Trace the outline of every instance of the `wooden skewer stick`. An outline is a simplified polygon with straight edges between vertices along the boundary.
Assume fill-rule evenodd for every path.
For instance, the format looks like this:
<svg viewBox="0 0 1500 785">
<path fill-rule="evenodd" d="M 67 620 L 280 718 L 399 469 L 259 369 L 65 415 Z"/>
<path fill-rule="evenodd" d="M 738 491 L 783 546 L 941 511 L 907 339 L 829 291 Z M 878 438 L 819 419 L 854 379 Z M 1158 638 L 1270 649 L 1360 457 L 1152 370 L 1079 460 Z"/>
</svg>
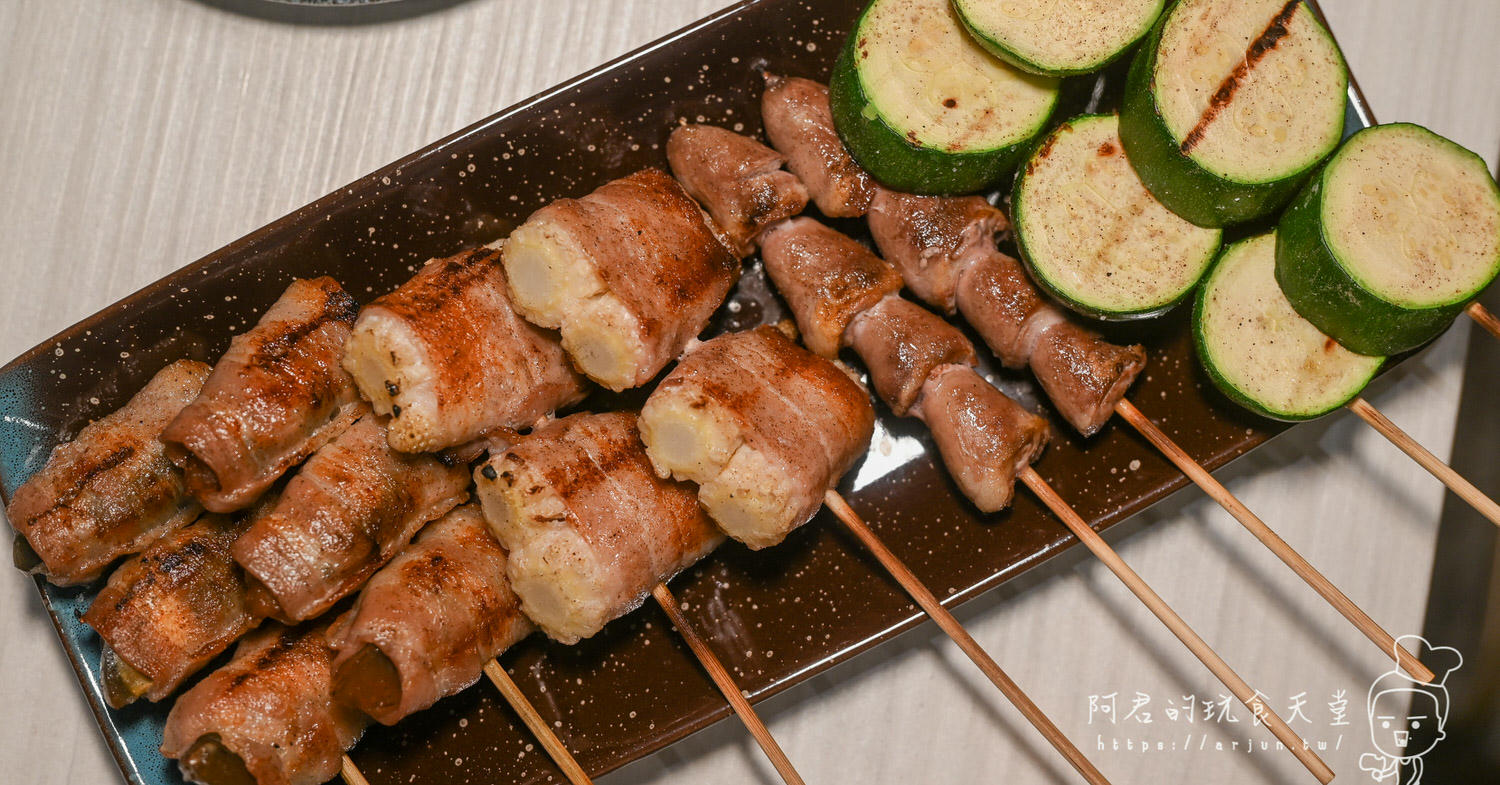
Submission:
<svg viewBox="0 0 1500 785">
<path fill-rule="evenodd" d="M 1334 779 L 1334 773 L 1321 759 L 1197 633 L 1084 521 L 1033 468 L 1026 467 L 1019 477 L 1035 495 L 1064 522 L 1074 535 L 1100 559 L 1214 674 L 1260 721 L 1265 723 L 1278 740 L 1324 785 Z"/>
<path fill-rule="evenodd" d="M 1094 785 L 1108 785 L 1108 780 L 979 645 L 921 581 L 883 543 L 837 491 L 831 490 L 825 494 L 825 503 L 917 603 L 1000 690 L 1025 717 L 1086 780 Z"/>
<path fill-rule="evenodd" d="M 592 781 L 566 747 L 497 660 L 491 659 L 483 668 L 484 673 L 519 716 L 573 785 L 592 785 Z"/>
<path fill-rule="evenodd" d="M 657 584 L 652 593 L 658 604 L 667 615 L 682 637 L 783 779 L 789 785 L 805 785 L 803 780 L 717 657 L 689 623 L 675 598 L 665 584 Z"/>
<path fill-rule="evenodd" d="M 367 780 L 360 771 L 356 765 L 348 755 L 343 755 L 341 761 L 341 776 L 347 785 L 369 785 Z"/>
<path fill-rule="evenodd" d="M 1476 301 L 1468 305 L 1465 312 L 1476 322 L 1487 330 L 1495 338 L 1500 339 L 1500 318 Z"/>
<path fill-rule="evenodd" d="M 1347 407 L 1447 486 L 1453 492 L 1496 525 L 1500 525 L 1500 505 L 1482 492 L 1393 423 L 1361 396 L 1348 403 Z"/>
<path fill-rule="evenodd" d="M 1121 399 L 1114 410 L 1149 441 L 1196 484 L 1227 511 L 1331 605 L 1414 678 L 1424 683 L 1432 681 L 1435 677 L 1414 655 L 1396 643 L 1395 639 L 1286 542 L 1128 400 Z"/>
</svg>

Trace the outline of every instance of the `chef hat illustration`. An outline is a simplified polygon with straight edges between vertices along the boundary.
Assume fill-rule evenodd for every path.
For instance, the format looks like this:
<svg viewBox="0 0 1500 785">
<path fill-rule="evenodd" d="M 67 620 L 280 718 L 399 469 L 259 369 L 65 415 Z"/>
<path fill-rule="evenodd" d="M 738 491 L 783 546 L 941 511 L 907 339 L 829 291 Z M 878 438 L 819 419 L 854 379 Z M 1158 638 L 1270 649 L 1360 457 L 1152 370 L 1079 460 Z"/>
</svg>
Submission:
<svg viewBox="0 0 1500 785">
<path fill-rule="evenodd" d="M 1367 702 L 1367 711 L 1373 717 L 1377 699 L 1385 693 L 1403 691 L 1418 691 L 1428 693 L 1436 699 L 1438 729 L 1443 730 L 1448 714 L 1449 694 L 1445 684 L 1449 675 L 1461 667 L 1464 659 L 1457 649 L 1445 646 L 1434 647 L 1424 638 L 1414 635 L 1403 635 L 1394 642 L 1397 649 L 1405 647 L 1434 672 L 1435 678 L 1431 683 L 1423 683 L 1413 678 L 1397 666 L 1381 675 L 1371 686 Z"/>
</svg>

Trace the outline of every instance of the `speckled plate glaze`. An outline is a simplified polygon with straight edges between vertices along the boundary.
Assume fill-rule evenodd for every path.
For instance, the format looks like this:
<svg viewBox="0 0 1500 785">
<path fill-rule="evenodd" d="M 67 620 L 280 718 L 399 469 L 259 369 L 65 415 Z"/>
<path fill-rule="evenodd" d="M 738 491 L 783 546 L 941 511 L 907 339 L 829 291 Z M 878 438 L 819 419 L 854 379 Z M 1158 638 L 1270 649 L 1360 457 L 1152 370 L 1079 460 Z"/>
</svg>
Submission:
<svg viewBox="0 0 1500 785">
<path fill-rule="evenodd" d="M 738 5 L 444 139 L 264 227 L 68 329 L 0 369 L 0 490 L 7 496 L 41 465 L 55 443 L 122 403 L 165 363 L 183 357 L 212 361 L 296 276 L 332 275 L 363 301 L 397 286 L 426 259 L 500 237 L 554 197 L 575 196 L 646 165 L 664 165 L 664 140 L 679 121 L 710 122 L 758 134 L 761 70 L 823 79 L 862 0 L 758 0 Z M 824 513 L 779 547 L 758 553 L 727 545 L 672 585 L 741 684 L 756 700 L 767 697 L 919 624 L 920 616 L 895 584 Z M 503 662 L 585 767 L 596 775 L 653 752 L 731 713 L 658 610 L 649 607 L 620 620 L 581 645 L 566 648 L 535 636 L 504 655 Z M 909 565 L 950 603 L 964 602 L 1054 555 L 1075 542 L 1061 525 L 1024 491 L 1007 513 L 982 517 L 962 499 L 942 469 L 922 426 L 883 411 L 872 452 L 844 481 L 844 493 Z M 559 774 L 491 689 L 472 688 L 392 728 L 372 729 L 352 755 L 373 783 L 560 782 Z M 1183 310 L 1119 337 L 1147 344 L 1151 364 L 1130 397 L 1190 453 L 1214 469 L 1260 445 L 1284 426 L 1253 418 L 1219 397 L 1196 369 Z M 1087 442 L 1056 421 L 1057 438 L 1036 469 L 1097 528 L 1112 525 L 1185 486 L 1186 480 L 1132 431 L 1115 424 Z M 78 621 L 95 588 L 60 589 L 37 582 L 103 732 L 128 781 L 140 785 L 181 781 L 157 750 L 166 704 L 107 710 L 100 695 L 98 638 Z M 710 331 L 717 332 L 779 318 L 781 308 L 754 262 Z M 1070 81 L 1058 118 L 1114 106 L 1124 71 L 1117 67 L 1101 76 Z M 989 377 L 1032 409 L 1046 408 L 1027 376 L 986 368 Z M 1349 131 L 1369 123 L 1357 91 L 1351 93 Z M 638 396 L 590 402 L 599 408 L 640 402 Z M 861 222 L 839 222 L 838 228 L 868 240 Z"/>
</svg>

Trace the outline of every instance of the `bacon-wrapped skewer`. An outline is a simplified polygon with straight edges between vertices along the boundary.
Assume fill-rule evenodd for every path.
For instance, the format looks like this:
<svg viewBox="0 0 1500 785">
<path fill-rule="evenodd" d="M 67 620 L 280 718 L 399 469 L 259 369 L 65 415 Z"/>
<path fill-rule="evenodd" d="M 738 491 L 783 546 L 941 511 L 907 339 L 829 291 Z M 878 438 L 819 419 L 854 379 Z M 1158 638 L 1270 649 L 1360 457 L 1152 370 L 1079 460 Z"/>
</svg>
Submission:
<svg viewBox="0 0 1500 785">
<path fill-rule="evenodd" d="M 867 527 L 834 489 L 844 471 L 867 449 L 875 414 L 864 389 L 834 362 L 808 352 L 771 327 L 719 336 L 690 351 L 648 400 L 641 413 L 642 434 L 658 474 L 700 478 L 699 501 L 731 535 L 754 547 L 778 543 L 790 530 L 807 522 L 824 501 L 934 620 L 1079 772 L 1096 785 L 1108 781 L 1003 671 L 903 563 Z M 801 448 L 781 432 L 789 420 L 803 418 Z"/>
<path fill-rule="evenodd" d="M 387 726 L 477 682 L 487 662 L 532 632 L 532 625 L 520 611 L 519 602 L 506 577 L 506 551 L 493 536 L 476 504 L 460 506 L 425 528 L 410 546 L 372 577 L 360 593 L 353 608 L 332 628 L 329 638 L 336 652 L 333 663 L 334 696 Z"/>
<path fill-rule="evenodd" d="M 463 444 L 498 429 L 518 429 L 583 397 L 586 383 L 569 365 L 557 337 L 522 320 L 512 309 L 498 249 L 478 248 L 428 262 L 411 280 L 361 309 L 341 361 L 377 414 L 388 415 L 391 448 L 405 452 L 431 452 Z"/>
<path fill-rule="evenodd" d="M 723 537 L 700 508 L 689 485 L 658 479 L 641 447 L 634 415 L 623 412 L 573 415 L 546 424 L 482 464 L 475 474 L 476 492 L 495 535 L 509 552 L 507 571 L 524 613 L 552 638 L 569 644 L 593 635 L 609 621 L 638 608 L 656 584 L 663 583 L 704 556 L 721 542 Z"/>
<path fill-rule="evenodd" d="M 872 435 L 875 416 L 867 392 L 840 367 L 811 355 L 771 326 L 717 337 L 690 350 L 647 400 L 640 417 L 641 434 L 657 474 L 696 482 L 698 501 L 727 534 L 754 549 L 780 544 L 791 531 L 809 520 L 823 504 L 823 497 L 865 452 Z"/>
<path fill-rule="evenodd" d="M 161 434 L 170 458 L 183 468 L 189 490 L 211 512 L 229 512 L 249 506 L 283 474 L 347 428 L 362 411 L 354 385 L 338 364 L 358 305 L 331 277 L 294 281 L 249 332 L 236 336 L 209 376 L 197 398 L 178 414 Z"/>
<path fill-rule="evenodd" d="M 724 538 L 699 506 L 691 485 L 656 476 L 641 441 L 635 414 L 626 411 L 601 414 L 575 414 L 539 428 L 484 464 L 476 471 L 477 492 L 493 532 L 510 551 L 507 571 L 525 612 L 550 637 L 568 643 L 594 634 L 609 621 L 638 607 L 648 594 L 654 597 L 789 785 L 801 785 L 802 780 L 712 651 L 688 624 L 665 582 L 715 548 Z"/>
<path fill-rule="evenodd" d="M 159 702 L 262 620 L 250 600 L 244 572 L 232 559 L 230 548 L 249 523 L 211 513 L 160 539 L 116 569 L 81 619 L 96 630 L 104 641 L 101 669 L 107 702 L 117 709 L 141 697 Z"/>
<path fill-rule="evenodd" d="M 45 575 L 53 584 L 70 585 L 92 581 L 118 558 L 138 552 L 160 536 L 192 521 L 201 509 L 189 495 L 181 473 L 169 460 L 159 437 L 164 427 L 197 395 L 209 373 L 208 365 L 185 359 L 165 367 L 122 408 L 84 427 L 73 441 L 57 446 L 42 469 L 17 488 L 5 514 L 17 531 L 17 566 Z"/>
<path fill-rule="evenodd" d="M 579 199 L 559 199 L 531 215 L 505 242 L 502 253 L 515 309 L 532 324 L 561 331 L 562 343 L 577 368 L 595 382 L 616 391 L 642 384 L 654 377 L 703 329 L 738 277 L 737 259 L 716 237 L 701 209 L 673 178 L 659 169 L 646 169 L 608 183 Z"/>
<path fill-rule="evenodd" d="M 161 750 L 166 757 L 177 760 L 185 780 L 210 785 L 318 785 L 339 773 L 345 752 L 352 747 L 370 720 L 362 713 L 332 699 L 332 652 L 326 639 L 329 621 L 288 628 L 273 622 L 246 637 L 237 648 L 233 659 L 183 694 L 168 714 Z"/>
<path fill-rule="evenodd" d="M 397 453 L 388 445 L 386 429 L 380 418 L 368 414 L 314 454 L 286 486 L 277 500 L 233 545 L 233 557 L 275 600 L 274 616 L 298 621 L 315 617 L 352 592 L 398 552 L 424 524 L 443 515 L 468 497 L 466 466 L 448 466 L 432 456 Z"/>
</svg>

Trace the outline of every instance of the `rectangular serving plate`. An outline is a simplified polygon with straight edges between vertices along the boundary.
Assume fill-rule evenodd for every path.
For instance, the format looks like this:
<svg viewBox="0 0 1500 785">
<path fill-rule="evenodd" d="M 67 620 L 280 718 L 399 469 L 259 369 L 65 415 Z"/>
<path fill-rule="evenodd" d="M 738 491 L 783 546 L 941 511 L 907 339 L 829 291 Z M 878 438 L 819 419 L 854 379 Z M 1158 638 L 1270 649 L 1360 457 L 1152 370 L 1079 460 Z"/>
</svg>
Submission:
<svg viewBox="0 0 1500 785">
<path fill-rule="evenodd" d="M 199 260 L 56 335 L 0 369 L 0 496 L 9 497 L 62 439 L 122 404 L 162 366 L 183 356 L 210 362 L 277 297 L 292 278 L 331 274 L 363 302 L 397 286 L 427 259 L 504 236 L 536 208 L 648 165 L 664 166 L 665 138 L 679 122 L 708 122 L 758 134 L 761 70 L 823 80 L 863 0 L 749 0 L 712 16 L 409 155 Z M 917 625 L 923 619 L 905 595 L 825 513 L 776 548 L 754 554 L 731 543 L 676 580 L 672 587 L 752 700 L 764 699 Z M 569 648 L 532 636 L 501 659 L 586 769 L 597 775 L 653 752 L 731 714 L 657 608 L 647 608 L 613 623 L 593 639 Z M 959 604 L 1041 563 L 1076 542 L 1029 494 L 1021 493 L 1010 511 L 983 517 L 965 502 L 940 466 L 925 430 L 882 409 L 873 449 L 842 486 L 847 497 L 921 578 Z M 373 783 L 445 782 L 459 759 L 466 775 L 483 781 L 530 783 L 561 779 L 493 690 L 475 687 L 391 728 L 374 728 L 351 755 Z M 1130 395 L 1175 440 L 1212 470 L 1246 453 L 1286 427 L 1248 415 L 1219 397 L 1197 369 L 1183 310 L 1115 336 L 1147 345 L 1151 364 Z M 1116 424 L 1087 441 L 1054 419 L 1056 439 L 1036 469 L 1096 528 L 1107 528 L 1187 485 L 1184 477 L 1134 433 Z M 100 693 L 99 639 L 78 620 L 98 587 L 60 589 L 37 579 L 38 588 L 109 746 L 131 785 L 180 783 L 178 772 L 157 750 L 169 702 L 109 711 Z M 785 314 L 754 262 L 710 333 L 776 320 Z M 1070 81 L 1056 118 L 1116 105 L 1123 63 L 1098 76 Z M 986 366 L 985 374 L 1028 408 L 1048 408 L 1028 377 Z M 1347 133 L 1373 122 L 1358 89 L 1351 81 Z M 589 402 L 599 409 L 640 402 L 639 394 Z M 834 221 L 836 227 L 868 242 L 862 221 Z"/>
</svg>

